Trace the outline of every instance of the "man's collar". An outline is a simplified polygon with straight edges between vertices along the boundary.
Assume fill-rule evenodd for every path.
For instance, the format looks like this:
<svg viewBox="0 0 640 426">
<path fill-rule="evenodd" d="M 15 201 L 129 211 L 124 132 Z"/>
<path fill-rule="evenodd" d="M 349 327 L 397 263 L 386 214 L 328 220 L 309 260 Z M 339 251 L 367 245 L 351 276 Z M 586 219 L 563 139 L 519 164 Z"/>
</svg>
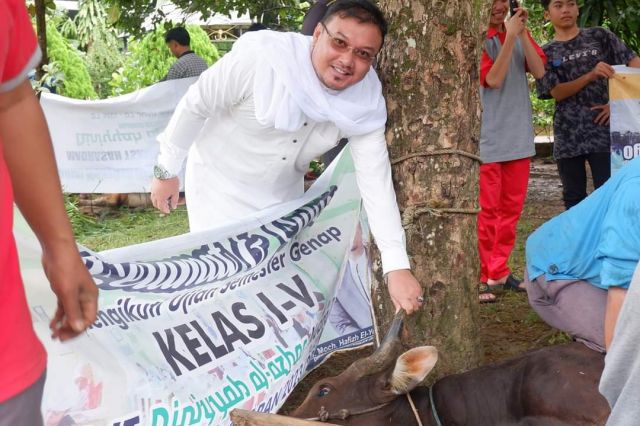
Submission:
<svg viewBox="0 0 640 426">
<path fill-rule="evenodd" d="M 195 52 L 191 50 L 188 50 L 184 52 L 177 57 L 180 58 L 188 54 L 193 53 Z"/>
</svg>

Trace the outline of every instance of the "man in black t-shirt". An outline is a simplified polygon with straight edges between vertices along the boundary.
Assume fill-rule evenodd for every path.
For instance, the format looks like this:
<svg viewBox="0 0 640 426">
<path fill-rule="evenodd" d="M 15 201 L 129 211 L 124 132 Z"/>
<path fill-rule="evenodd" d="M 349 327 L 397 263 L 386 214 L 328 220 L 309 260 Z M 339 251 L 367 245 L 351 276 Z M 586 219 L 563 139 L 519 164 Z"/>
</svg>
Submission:
<svg viewBox="0 0 640 426">
<path fill-rule="evenodd" d="M 640 58 L 610 31 L 600 27 L 582 29 L 577 26 L 578 6 L 575 0 L 542 0 L 545 18 L 553 24 L 555 31 L 554 40 L 542 47 L 548 59 L 544 77 L 537 81 L 538 96 L 542 99 L 556 99 L 554 118 L 554 153 L 563 187 L 563 200 L 567 210 L 586 197 L 586 171 L 585 162 L 589 162 L 595 189 L 600 186 L 611 176 L 610 153 L 608 79 L 614 75 L 613 65 L 623 64 L 633 67 L 640 67 Z"/>
</svg>

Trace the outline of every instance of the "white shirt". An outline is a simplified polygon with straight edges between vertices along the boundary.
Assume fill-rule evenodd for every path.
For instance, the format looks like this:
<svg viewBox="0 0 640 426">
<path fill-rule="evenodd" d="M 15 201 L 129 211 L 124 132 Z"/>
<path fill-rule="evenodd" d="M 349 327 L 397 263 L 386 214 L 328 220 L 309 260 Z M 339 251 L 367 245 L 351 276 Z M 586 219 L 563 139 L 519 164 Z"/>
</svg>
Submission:
<svg viewBox="0 0 640 426">
<path fill-rule="evenodd" d="M 254 84 L 259 62 L 248 54 L 235 54 L 231 51 L 204 73 L 190 88 L 179 104 L 165 131 L 159 136 L 160 152 L 158 163 L 174 174 L 178 174 L 188 153 L 185 188 L 187 197 L 190 229 L 196 231 L 207 229 L 279 203 L 300 197 L 304 191 L 304 176 L 310 162 L 330 149 L 343 137 L 348 137 L 356 171 L 356 177 L 373 234 L 380 249 L 384 272 L 410 268 L 404 240 L 404 234 L 396 201 L 383 126 L 364 135 L 344 135 L 333 122 L 315 122 L 306 116 L 298 131 L 280 130 L 269 124 L 261 124 L 256 117 L 254 99 Z"/>
</svg>

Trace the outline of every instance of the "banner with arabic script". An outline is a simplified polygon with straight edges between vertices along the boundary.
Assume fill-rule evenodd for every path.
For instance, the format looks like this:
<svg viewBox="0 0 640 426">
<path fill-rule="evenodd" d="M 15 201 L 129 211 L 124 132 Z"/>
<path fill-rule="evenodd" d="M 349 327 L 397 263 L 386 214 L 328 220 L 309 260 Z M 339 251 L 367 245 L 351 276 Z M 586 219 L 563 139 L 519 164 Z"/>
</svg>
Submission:
<svg viewBox="0 0 640 426">
<path fill-rule="evenodd" d="M 49 354 L 43 409 L 46 424 L 131 426 L 140 424 L 162 426 L 193 425 L 229 425 L 229 411 L 238 408 L 275 412 L 310 367 L 335 350 L 372 341 L 369 291 L 368 229 L 362 211 L 349 150 L 301 199 L 286 203 L 222 228 L 96 253 L 84 249 L 83 257 L 100 290 L 98 319 L 84 335 L 67 343 L 52 342 L 49 336 L 48 324 L 56 305 L 39 265 L 37 243 L 18 220 L 16 235 L 19 245 L 23 275 L 36 330 Z"/>
<path fill-rule="evenodd" d="M 164 81 L 128 94 L 103 100 L 79 100 L 48 93 L 42 93 L 41 104 L 47 120 L 53 144 L 61 181 L 65 192 L 88 193 L 125 193 L 148 192 L 159 149 L 156 137 L 166 126 L 177 104 L 188 88 L 197 78 L 189 78 Z"/>
<path fill-rule="evenodd" d="M 640 69 L 623 66 L 615 66 L 615 74 L 609 81 L 610 115 L 611 149 L 611 169 L 612 175 L 629 161 L 640 156 Z"/>
</svg>

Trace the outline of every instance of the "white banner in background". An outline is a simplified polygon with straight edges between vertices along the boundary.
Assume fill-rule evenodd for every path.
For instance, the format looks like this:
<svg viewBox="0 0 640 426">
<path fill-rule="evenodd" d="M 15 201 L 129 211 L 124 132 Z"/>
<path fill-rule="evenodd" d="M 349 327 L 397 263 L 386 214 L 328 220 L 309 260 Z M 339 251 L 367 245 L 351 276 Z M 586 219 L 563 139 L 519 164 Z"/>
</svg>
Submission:
<svg viewBox="0 0 640 426">
<path fill-rule="evenodd" d="M 615 75 L 609 81 L 610 115 L 611 149 L 611 169 L 612 175 L 629 161 L 640 156 L 640 69 L 623 66 L 615 66 Z"/>
<path fill-rule="evenodd" d="M 230 425 L 229 413 L 234 407 L 274 413 L 309 369 L 335 350 L 362 345 L 373 340 L 370 300 L 370 284 L 367 225 L 362 210 L 349 149 L 301 199 L 261 212 L 238 223 L 217 229 L 97 253 L 83 252 L 84 259 L 100 289 L 98 319 L 87 333 L 67 343 L 53 342 L 47 327 L 56 304 L 39 264 L 39 245 L 22 220 L 15 223 L 24 280 L 36 330 L 49 354 L 43 410 L 46 426 L 65 424 L 124 426 Z"/>
<path fill-rule="evenodd" d="M 125 193 L 148 192 L 152 176 L 152 169 L 157 160 L 158 148 L 157 136 L 166 126 L 177 104 L 188 88 L 197 77 L 161 82 L 129 94 L 103 100 L 78 100 L 47 93 L 42 93 L 41 104 L 47 120 L 53 143 L 57 163 L 64 191 L 80 193 Z"/>
</svg>

